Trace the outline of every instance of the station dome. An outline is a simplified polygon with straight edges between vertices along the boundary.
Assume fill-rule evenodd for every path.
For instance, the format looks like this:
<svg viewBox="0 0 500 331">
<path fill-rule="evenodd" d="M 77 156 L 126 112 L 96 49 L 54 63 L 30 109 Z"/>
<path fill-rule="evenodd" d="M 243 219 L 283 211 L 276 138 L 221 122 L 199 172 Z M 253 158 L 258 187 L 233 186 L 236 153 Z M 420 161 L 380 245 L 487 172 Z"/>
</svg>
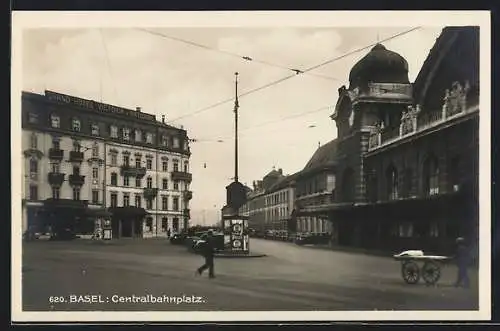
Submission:
<svg viewBox="0 0 500 331">
<path fill-rule="evenodd" d="M 351 87 L 355 87 L 365 85 L 370 82 L 379 83 L 398 83 L 407 84 L 409 83 L 408 72 L 408 63 L 402 56 L 395 52 L 388 50 L 381 44 L 377 44 L 372 48 L 370 52 L 354 65 L 350 72 L 349 81 Z"/>
</svg>

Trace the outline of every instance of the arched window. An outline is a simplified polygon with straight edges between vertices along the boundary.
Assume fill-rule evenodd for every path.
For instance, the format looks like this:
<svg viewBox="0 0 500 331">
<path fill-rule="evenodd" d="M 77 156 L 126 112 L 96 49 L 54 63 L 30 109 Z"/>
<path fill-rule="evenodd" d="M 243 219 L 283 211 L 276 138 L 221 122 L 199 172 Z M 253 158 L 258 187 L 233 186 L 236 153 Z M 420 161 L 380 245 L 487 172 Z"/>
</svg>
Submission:
<svg viewBox="0 0 500 331">
<path fill-rule="evenodd" d="M 398 178 L 398 173 L 396 168 L 392 165 L 391 165 L 387 168 L 386 173 L 386 181 L 387 195 L 389 200 L 394 200 L 398 199 L 398 189 L 399 185 Z"/>
<path fill-rule="evenodd" d="M 52 114 L 50 117 L 51 121 L 51 126 L 54 128 L 59 128 L 60 126 L 60 117 L 57 115 L 56 114 Z"/>
<path fill-rule="evenodd" d="M 460 158 L 459 156 L 455 156 L 450 159 L 449 164 L 449 185 L 451 192 L 455 192 L 459 191 L 460 187 L 461 178 L 460 169 Z"/>
<path fill-rule="evenodd" d="M 111 185 L 116 186 L 117 186 L 117 173 L 113 172 L 112 174 L 111 172 Z"/>
<path fill-rule="evenodd" d="M 31 160 L 30 158 L 29 168 L 30 166 L 30 173 L 32 174 L 36 174 L 38 171 L 38 161 L 36 159 L 32 158 Z"/>
<path fill-rule="evenodd" d="M 152 179 L 151 177 L 147 177 L 147 188 L 152 188 Z"/>
<path fill-rule="evenodd" d="M 429 156 L 423 163 L 423 171 L 424 191 L 426 195 L 434 195 L 439 193 L 439 167 L 437 159 L 433 156 Z"/>
<path fill-rule="evenodd" d="M 345 202 L 350 202 L 354 200 L 354 194 L 355 190 L 354 183 L 354 172 L 352 168 L 347 168 L 346 170 L 345 168 L 342 178 L 342 200 Z"/>
</svg>

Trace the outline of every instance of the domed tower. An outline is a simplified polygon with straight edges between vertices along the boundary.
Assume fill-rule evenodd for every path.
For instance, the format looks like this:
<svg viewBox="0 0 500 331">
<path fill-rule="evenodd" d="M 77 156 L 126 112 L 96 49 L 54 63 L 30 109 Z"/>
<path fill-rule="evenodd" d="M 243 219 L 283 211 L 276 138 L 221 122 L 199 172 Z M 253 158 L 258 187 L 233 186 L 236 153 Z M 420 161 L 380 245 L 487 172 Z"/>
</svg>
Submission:
<svg viewBox="0 0 500 331">
<path fill-rule="evenodd" d="M 340 153 L 346 155 L 345 166 L 346 177 L 344 185 L 341 178 L 341 186 L 347 191 L 339 195 L 339 201 L 344 202 L 355 202 L 365 199 L 364 186 L 365 177 L 362 161 L 362 154 L 368 150 L 368 145 L 371 132 L 376 128 L 384 128 L 384 137 L 388 138 L 392 135 L 399 134 L 399 127 L 402 114 L 412 103 L 412 86 L 409 81 L 408 74 L 408 62 L 399 54 L 387 49 L 382 44 L 377 44 L 359 61 L 352 68 L 349 75 L 349 88 L 343 86 L 338 90 L 339 96 L 334 112 L 330 117 L 336 121 L 338 138 L 340 142 L 339 148 L 345 150 Z"/>
</svg>

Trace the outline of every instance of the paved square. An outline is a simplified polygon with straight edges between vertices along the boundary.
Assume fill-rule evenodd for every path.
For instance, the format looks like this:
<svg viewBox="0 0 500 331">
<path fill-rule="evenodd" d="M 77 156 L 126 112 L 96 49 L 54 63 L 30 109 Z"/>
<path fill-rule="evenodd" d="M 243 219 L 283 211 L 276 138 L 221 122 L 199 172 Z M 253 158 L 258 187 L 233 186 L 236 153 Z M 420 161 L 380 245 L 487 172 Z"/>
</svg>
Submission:
<svg viewBox="0 0 500 331">
<path fill-rule="evenodd" d="M 473 287 L 469 289 L 453 288 L 457 268 L 452 265 L 443 268 L 439 286 L 408 285 L 403 282 L 399 263 L 389 258 L 296 246 L 294 244 L 253 239 L 251 243 L 253 252 L 266 253 L 268 257 L 256 258 L 219 258 L 215 260 L 216 279 L 210 280 L 206 274 L 197 278 L 193 271 L 204 262 L 201 257 L 187 252 L 186 248 L 169 244 L 166 240 L 152 239 L 148 240 L 121 240 L 105 244 L 88 240 L 79 240 L 67 242 L 36 241 L 23 244 L 23 311 L 68 311 L 72 310 L 113 311 L 133 310 L 137 311 L 216 310 L 433 310 L 478 310 L 478 284 L 477 271 L 470 272 Z M 176 301 L 151 303 L 151 296 L 165 301 Z M 87 299 L 96 302 L 85 303 Z"/>
</svg>

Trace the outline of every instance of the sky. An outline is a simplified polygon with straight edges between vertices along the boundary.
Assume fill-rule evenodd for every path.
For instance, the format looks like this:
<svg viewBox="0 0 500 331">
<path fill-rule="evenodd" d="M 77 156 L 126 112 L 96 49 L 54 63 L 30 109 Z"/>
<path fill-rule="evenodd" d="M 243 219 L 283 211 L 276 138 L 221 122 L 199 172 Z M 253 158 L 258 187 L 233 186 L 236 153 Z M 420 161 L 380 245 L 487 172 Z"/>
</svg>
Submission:
<svg viewBox="0 0 500 331">
<path fill-rule="evenodd" d="M 408 61 L 410 82 L 414 80 L 443 27 L 423 27 L 388 41 L 383 40 L 412 28 L 403 26 L 386 28 L 187 28 L 136 28 L 28 29 L 23 31 L 23 90 L 42 94 L 46 89 L 132 109 L 140 105 L 145 113 L 155 114 L 158 120 L 165 114 L 167 123 L 186 129 L 190 138 L 198 141 L 191 143 L 191 171 L 193 175 L 191 210 L 193 224 L 214 224 L 225 201 L 225 187 L 231 182 L 234 175 L 234 73 L 239 72 L 239 90 L 240 94 L 294 74 L 289 68 L 303 70 L 381 41 L 387 48 L 400 54 Z M 335 122 L 329 119 L 338 97 L 338 88 L 347 84 L 351 67 L 369 51 L 370 47 L 315 69 L 239 98 L 239 180 L 250 186 L 274 168 L 282 168 L 284 174 L 291 174 L 301 170 L 320 144 L 324 144 L 336 137 Z M 209 109 L 203 109 L 226 100 L 230 101 Z M 254 61 L 247 61 L 233 54 L 250 57 Z M 189 42 L 206 46 L 198 47 Z"/>
</svg>

